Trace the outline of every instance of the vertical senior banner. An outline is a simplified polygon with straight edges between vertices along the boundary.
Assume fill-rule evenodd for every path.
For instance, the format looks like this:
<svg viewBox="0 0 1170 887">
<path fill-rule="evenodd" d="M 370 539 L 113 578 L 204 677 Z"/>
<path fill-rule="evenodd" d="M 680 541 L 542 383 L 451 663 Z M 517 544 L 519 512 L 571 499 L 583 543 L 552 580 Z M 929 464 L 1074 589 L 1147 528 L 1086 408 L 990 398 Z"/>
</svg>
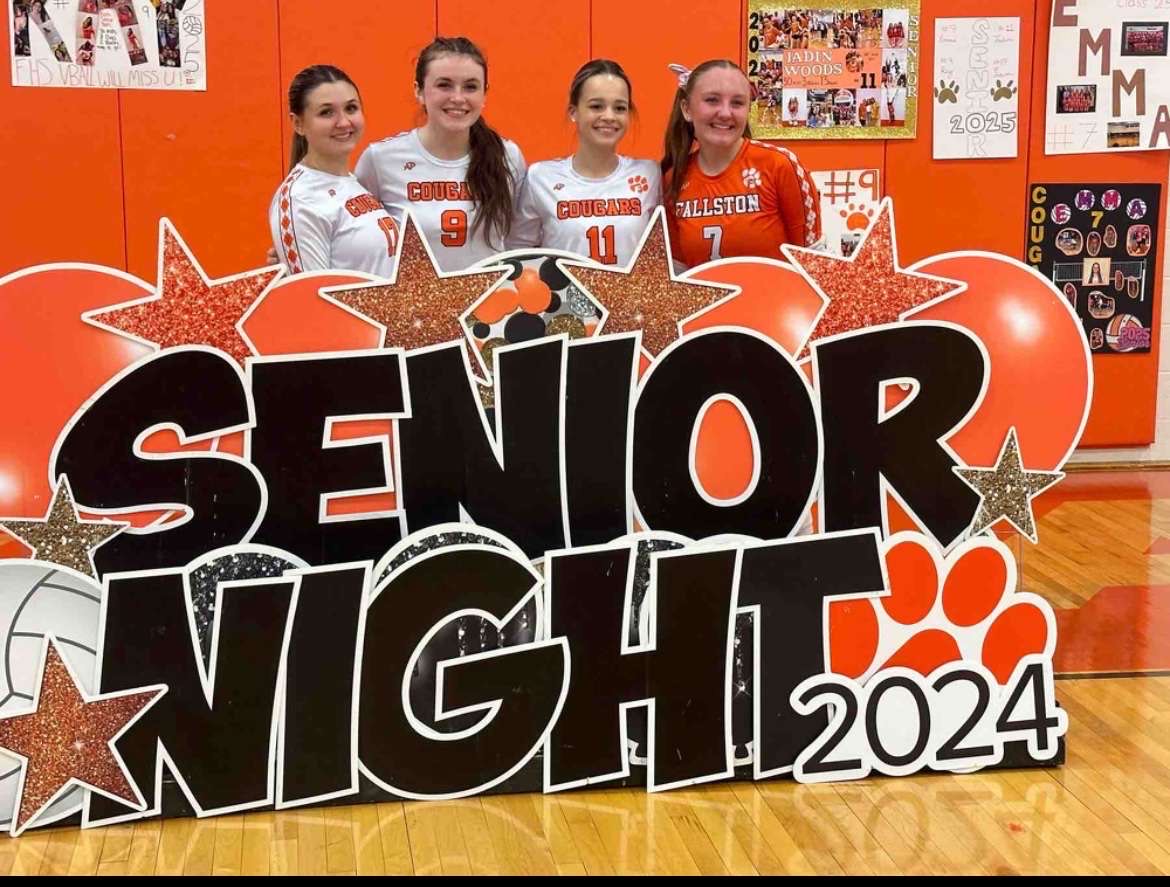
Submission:
<svg viewBox="0 0 1170 887">
<path fill-rule="evenodd" d="M 1101 354 L 1148 353 L 1151 348 L 1161 185 L 1157 183 L 1061 183 L 1032 185 L 1030 197 L 1028 262 L 1055 284 L 1082 321 L 1090 349 Z"/>
<path fill-rule="evenodd" d="M 1170 25 L 1170 8 L 1162 1 L 1122 2 L 1118 0 L 1062 0 L 1054 5 L 1049 47 L 1045 149 L 1047 154 L 1099 153 L 1170 148 L 1170 65 L 1167 61 L 1167 36 Z"/>
<path fill-rule="evenodd" d="M 125 88 L 202 91 L 206 89 L 205 0 L 144 0 L 136 5 L 132 0 L 12 0 L 8 3 L 9 47 L 13 85 L 40 87 Z"/>
<path fill-rule="evenodd" d="M 755 93 L 750 119 L 754 134 L 766 138 L 913 138 L 916 132 L 919 53 L 919 0 L 840 0 L 812 8 L 800 0 L 749 0 L 746 68 Z"/>
<path fill-rule="evenodd" d="M 935 31 L 933 159 L 966 159 L 1016 157 L 1018 152 L 1018 91 L 1020 55 L 1020 19 L 1015 17 L 936 18 Z"/>
</svg>

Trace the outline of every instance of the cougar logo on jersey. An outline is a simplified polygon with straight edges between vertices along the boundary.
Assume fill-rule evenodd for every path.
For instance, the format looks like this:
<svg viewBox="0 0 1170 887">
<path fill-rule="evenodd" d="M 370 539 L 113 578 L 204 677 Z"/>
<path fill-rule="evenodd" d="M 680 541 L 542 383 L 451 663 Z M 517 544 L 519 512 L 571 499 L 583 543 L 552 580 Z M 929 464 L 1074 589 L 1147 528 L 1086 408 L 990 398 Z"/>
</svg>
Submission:
<svg viewBox="0 0 1170 887">
<path fill-rule="evenodd" d="M 554 191 L 558 191 L 562 190 L 565 186 L 564 187 L 564 183 L 558 183 L 554 185 L 553 189 Z"/>
<path fill-rule="evenodd" d="M 744 185 L 749 188 L 756 188 L 760 186 L 762 179 L 758 170 L 753 166 L 742 171 L 742 177 Z"/>
<path fill-rule="evenodd" d="M 416 163 L 413 161 L 407 161 L 403 167 L 404 171 L 409 171 L 416 167 Z"/>
<path fill-rule="evenodd" d="M 640 175 L 636 175 L 631 177 L 627 180 L 631 191 L 635 193 L 646 193 L 649 189 L 649 184 L 645 176 Z"/>
</svg>

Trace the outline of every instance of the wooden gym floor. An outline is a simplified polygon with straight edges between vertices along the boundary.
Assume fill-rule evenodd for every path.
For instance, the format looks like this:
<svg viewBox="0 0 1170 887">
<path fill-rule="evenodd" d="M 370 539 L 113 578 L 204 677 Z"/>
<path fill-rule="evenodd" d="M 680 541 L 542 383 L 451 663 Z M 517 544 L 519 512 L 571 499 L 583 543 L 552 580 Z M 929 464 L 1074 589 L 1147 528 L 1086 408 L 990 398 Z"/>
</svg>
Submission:
<svg viewBox="0 0 1170 887">
<path fill-rule="evenodd" d="M 0 837 L 0 874 L 216 874 L 413 873 L 600 874 L 959 873 L 1170 874 L 1170 485 L 1170 472 L 1076 473 L 1036 503 L 1041 545 L 1023 545 L 1022 587 L 1043 594 L 1058 608 L 1057 695 L 1069 713 L 1068 762 L 1058 769 L 874 779 L 838 785 L 802 786 L 786 781 L 726 784 L 653 795 L 633 790 L 486 797 L 454 802 L 398 803 L 237 815 L 205 820 L 171 819 L 82 831 L 75 828 L 33 831 L 15 840 Z"/>
</svg>

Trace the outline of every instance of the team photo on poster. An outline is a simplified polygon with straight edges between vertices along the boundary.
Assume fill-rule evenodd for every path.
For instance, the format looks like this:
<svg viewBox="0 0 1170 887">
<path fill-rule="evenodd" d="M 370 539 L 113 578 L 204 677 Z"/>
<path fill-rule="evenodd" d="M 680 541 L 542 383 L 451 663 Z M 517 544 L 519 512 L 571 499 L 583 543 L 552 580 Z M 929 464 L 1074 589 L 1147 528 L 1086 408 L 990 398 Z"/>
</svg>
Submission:
<svg viewBox="0 0 1170 887">
<path fill-rule="evenodd" d="M 1052 280 L 1082 320 L 1089 345 L 1095 354 L 1144 353 L 1151 350 L 1161 184 L 1070 184 L 1033 184 L 1028 229 L 1028 262 Z"/>
<path fill-rule="evenodd" d="M 753 84 L 755 99 L 750 114 L 753 131 L 757 136 L 782 139 L 913 138 L 916 128 L 918 83 L 918 29 L 919 7 L 917 0 L 880 0 L 863 8 L 844 3 L 815 8 L 792 0 L 750 0 L 747 21 L 748 75 Z"/>
</svg>

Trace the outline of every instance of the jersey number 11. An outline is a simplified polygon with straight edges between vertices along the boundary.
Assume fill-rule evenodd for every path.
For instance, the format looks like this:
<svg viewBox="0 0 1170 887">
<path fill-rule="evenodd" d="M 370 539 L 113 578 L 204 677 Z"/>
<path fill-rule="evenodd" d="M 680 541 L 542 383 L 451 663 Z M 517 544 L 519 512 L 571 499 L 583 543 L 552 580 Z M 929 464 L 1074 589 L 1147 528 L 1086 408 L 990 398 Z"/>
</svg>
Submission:
<svg viewBox="0 0 1170 887">
<path fill-rule="evenodd" d="M 615 243 L 615 225 L 610 225 L 603 228 L 599 226 L 593 226 L 587 230 L 590 258 L 602 264 L 612 265 L 617 263 Z"/>
</svg>

